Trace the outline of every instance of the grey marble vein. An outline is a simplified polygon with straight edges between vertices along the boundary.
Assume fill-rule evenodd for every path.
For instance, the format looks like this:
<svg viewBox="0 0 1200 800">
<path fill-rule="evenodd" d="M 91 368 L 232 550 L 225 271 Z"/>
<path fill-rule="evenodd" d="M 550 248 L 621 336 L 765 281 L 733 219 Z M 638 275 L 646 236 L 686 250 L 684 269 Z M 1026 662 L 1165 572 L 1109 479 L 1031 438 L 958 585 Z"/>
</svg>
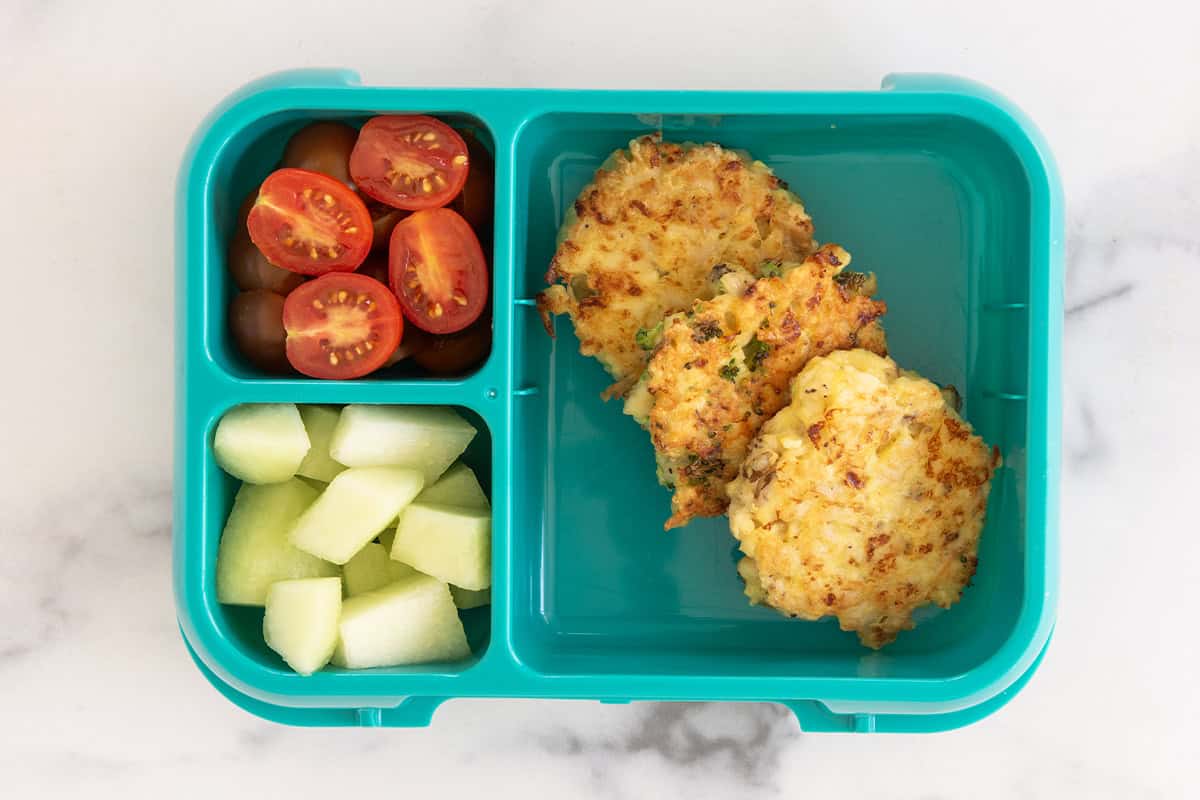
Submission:
<svg viewBox="0 0 1200 800">
<path fill-rule="evenodd" d="M 800 733 L 795 719 L 786 708 L 773 704 L 638 703 L 634 722 L 618 734 L 590 734 L 584 730 L 552 730 L 535 737 L 548 751 L 569 758 L 586 760 L 596 770 L 609 760 L 646 755 L 653 756 L 672 770 L 683 772 L 695 769 L 727 771 L 751 787 L 772 787 L 782 753 Z"/>
<path fill-rule="evenodd" d="M 1123 283 L 1113 288 L 1105 290 L 1095 295 L 1068 306 L 1065 310 L 1065 316 L 1069 319 L 1127 296 L 1133 291 L 1133 283 Z"/>
</svg>

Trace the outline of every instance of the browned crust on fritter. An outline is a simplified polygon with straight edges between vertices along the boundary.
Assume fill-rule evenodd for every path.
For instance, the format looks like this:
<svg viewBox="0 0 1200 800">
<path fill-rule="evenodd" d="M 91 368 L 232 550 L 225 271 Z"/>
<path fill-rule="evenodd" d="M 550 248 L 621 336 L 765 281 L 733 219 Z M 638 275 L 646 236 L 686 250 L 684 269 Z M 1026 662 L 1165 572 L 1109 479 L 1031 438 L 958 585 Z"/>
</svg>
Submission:
<svg viewBox="0 0 1200 800">
<path fill-rule="evenodd" d="M 752 268 L 764 259 L 800 260 L 812 252 L 812 224 L 802 205 L 765 166 L 715 144 L 685 146 L 646 136 L 631 142 L 629 151 L 619 151 L 574 201 L 574 218 L 566 221 L 561 242 L 545 276 L 550 288 L 543 292 L 537 305 L 549 332 L 551 316 L 566 313 L 572 318 L 582 354 L 597 357 L 617 381 L 609 392 L 620 395 L 638 378 L 649 355 L 634 342 L 638 329 L 654 327 L 666 314 L 686 308 L 706 291 L 708 273 L 717 262 Z"/>
<path fill-rule="evenodd" d="M 977 436 L 946 401 L 936 385 L 911 373 L 902 373 L 894 363 L 854 349 L 813 360 L 794 382 L 792 402 L 766 424 L 750 447 L 737 479 L 730 483 L 730 526 L 747 558 L 739 570 L 747 582 L 746 595 L 792 617 L 814 620 L 831 614 L 868 647 L 879 648 L 913 626 L 912 611 L 929 603 L 945 608 L 956 602 L 976 571 L 978 543 L 985 519 L 991 478 L 1000 464 L 1000 453 Z"/>
<path fill-rule="evenodd" d="M 752 281 L 742 295 L 723 295 L 694 304 L 689 313 L 670 316 L 649 365 L 645 388 L 653 399 L 647 423 L 660 464 L 674 478 L 672 514 L 664 526 L 668 529 L 686 524 L 693 517 L 722 515 L 729 504 L 725 486 L 736 476 L 747 448 L 764 422 L 790 401 L 790 381 L 811 358 L 840 349 L 860 347 L 885 355 L 885 334 L 877 321 L 886 311 L 886 303 L 869 297 L 876 287 L 873 277 L 843 271 L 851 257 L 838 245 L 825 245 L 800 265 L 783 265 L 783 275 Z"/>
</svg>

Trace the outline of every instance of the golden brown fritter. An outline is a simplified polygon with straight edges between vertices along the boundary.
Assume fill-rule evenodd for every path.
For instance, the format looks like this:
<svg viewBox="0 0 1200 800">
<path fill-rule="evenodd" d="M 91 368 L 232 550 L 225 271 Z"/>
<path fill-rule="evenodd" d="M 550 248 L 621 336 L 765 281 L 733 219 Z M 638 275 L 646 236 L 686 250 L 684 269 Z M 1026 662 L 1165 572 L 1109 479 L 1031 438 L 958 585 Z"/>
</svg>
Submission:
<svg viewBox="0 0 1200 800">
<path fill-rule="evenodd" d="M 632 141 L 628 151 L 618 151 L 597 172 L 593 183 L 582 190 L 560 233 L 561 242 L 545 279 L 552 284 L 538 299 L 548 332 L 552 332 L 549 315 L 566 313 L 572 318 L 582 354 L 596 356 L 616 380 L 608 393 L 624 395 L 643 369 L 649 354 L 634 341 L 637 330 L 654 327 L 666 314 L 686 308 L 706 291 L 708 275 L 715 264 L 752 268 L 764 260 L 801 260 L 813 251 L 812 223 L 799 199 L 762 163 L 715 144 L 696 145 L 667 143 L 649 135 Z"/>
<path fill-rule="evenodd" d="M 876 319 L 886 312 L 886 304 L 870 298 L 875 289 L 875 277 L 843 270 L 851 257 L 838 245 L 826 245 L 800 264 L 767 263 L 765 271 L 779 275 L 757 279 L 742 271 L 724 272 L 720 267 L 713 271 L 727 293 L 694 304 L 689 311 L 668 317 L 646 371 L 630 393 L 625 409 L 650 430 L 658 462 L 660 481 L 673 490 L 672 515 L 664 526 L 668 529 L 686 524 L 692 517 L 721 515 L 728 506 L 726 484 L 736 476 L 749 444 L 764 423 L 789 401 L 789 383 L 811 358 L 840 349 L 859 347 L 886 354 L 885 334 Z"/>
<path fill-rule="evenodd" d="M 944 608 L 956 602 L 975 571 L 978 542 L 985 518 L 990 480 L 1001 459 L 948 404 L 936 384 L 898 369 L 895 362 L 858 348 L 813 359 L 793 381 L 791 403 L 763 426 L 730 488 L 730 526 L 746 557 L 739 566 L 751 601 L 765 603 L 790 616 L 813 620 L 835 614 L 843 630 L 855 631 L 864 645 L 877 649 L 893 640 L 898 631 L 912 629 L 911 611 L 930 602 Z"/>
</svg>

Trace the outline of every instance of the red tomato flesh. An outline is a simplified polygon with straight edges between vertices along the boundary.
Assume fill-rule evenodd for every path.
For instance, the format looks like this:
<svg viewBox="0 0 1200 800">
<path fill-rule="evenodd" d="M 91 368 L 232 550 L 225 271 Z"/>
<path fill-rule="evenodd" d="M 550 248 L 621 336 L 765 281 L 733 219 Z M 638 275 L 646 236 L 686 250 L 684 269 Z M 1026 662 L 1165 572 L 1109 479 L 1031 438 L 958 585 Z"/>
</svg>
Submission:
<svg viewBox="0 0 1200 800">
<path fill-rule="evenodd" d="M 326 175 L 294 168 L 284 168 L 272 173 L 263 183 L 246 220 L 250 238 L 271 264 L 302 274 L 317 275 L 333 271 L 349 272 L 357 268 L 371 249 L 373 228 L 371 217 L 360 197 L 342 183 Z"/>
<path fill-rule="evenodd" d="M 361 377 L 381 367 L 396 350 L 403 332 L 403 320 L 398 302 L 387 286 L 372 278 L 354 273 L 328 273 L 293 290 L 286 298 L 283 309 L 287 360 L 300 372 L 313 378 L 342 379 Z"/>
<path fill-rule="evenodd" d="M 462 137 L 447 125 L 432 117 L 416 115 L 374 117 L 364 124 L 350 157 L 350 173 L 358 189 L 374 199 L 400 209 L 419 210 L 444 206 L 458 194 L 466 181 L 469 168 L 468 149 Z"/>
<path fill-rule="evenodd" d="M 392 233 L 389 255 L 390 283 L 403 308 L 406 317 L 417 327 L 432 333 L 451 333 L 467 327 L 478 318 L 486 306 L 489 280 L 487 263 L 478 240 L 468 223 L 458 213 L 446 208 L 417 211 L 398 223 Z"/>
</svg>

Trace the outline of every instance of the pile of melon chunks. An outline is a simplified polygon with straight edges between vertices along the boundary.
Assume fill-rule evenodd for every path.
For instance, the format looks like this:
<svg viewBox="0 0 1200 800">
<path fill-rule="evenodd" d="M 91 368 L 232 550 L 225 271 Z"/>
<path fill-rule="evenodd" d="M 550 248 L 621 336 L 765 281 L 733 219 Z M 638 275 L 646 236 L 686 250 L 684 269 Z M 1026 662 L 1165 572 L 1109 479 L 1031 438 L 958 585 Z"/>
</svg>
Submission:
<svg viewBox="0 0 1200 800">
<path fill-rule="evenodd" d="M 219 421 L 214 439 L 214 455 L 220 468 L 242 481 L 220 541 L 216 574 L 217 597 L 221 603 L 264 607 L 264 641 L 296 672 L 307 676 L 331 663 L 344 668 L 363 668 L 458 660 L 471 654 L 458 610 L 489 604 L 491 580 L 491 513 L 488 500 L 471 469 L 457 460 L 477 434 L 475 428 L 450 408 L 423 406 L 350 405 L 343 408 L 316 405 L 252 404 L 232 408 Z"/>
</svg>

